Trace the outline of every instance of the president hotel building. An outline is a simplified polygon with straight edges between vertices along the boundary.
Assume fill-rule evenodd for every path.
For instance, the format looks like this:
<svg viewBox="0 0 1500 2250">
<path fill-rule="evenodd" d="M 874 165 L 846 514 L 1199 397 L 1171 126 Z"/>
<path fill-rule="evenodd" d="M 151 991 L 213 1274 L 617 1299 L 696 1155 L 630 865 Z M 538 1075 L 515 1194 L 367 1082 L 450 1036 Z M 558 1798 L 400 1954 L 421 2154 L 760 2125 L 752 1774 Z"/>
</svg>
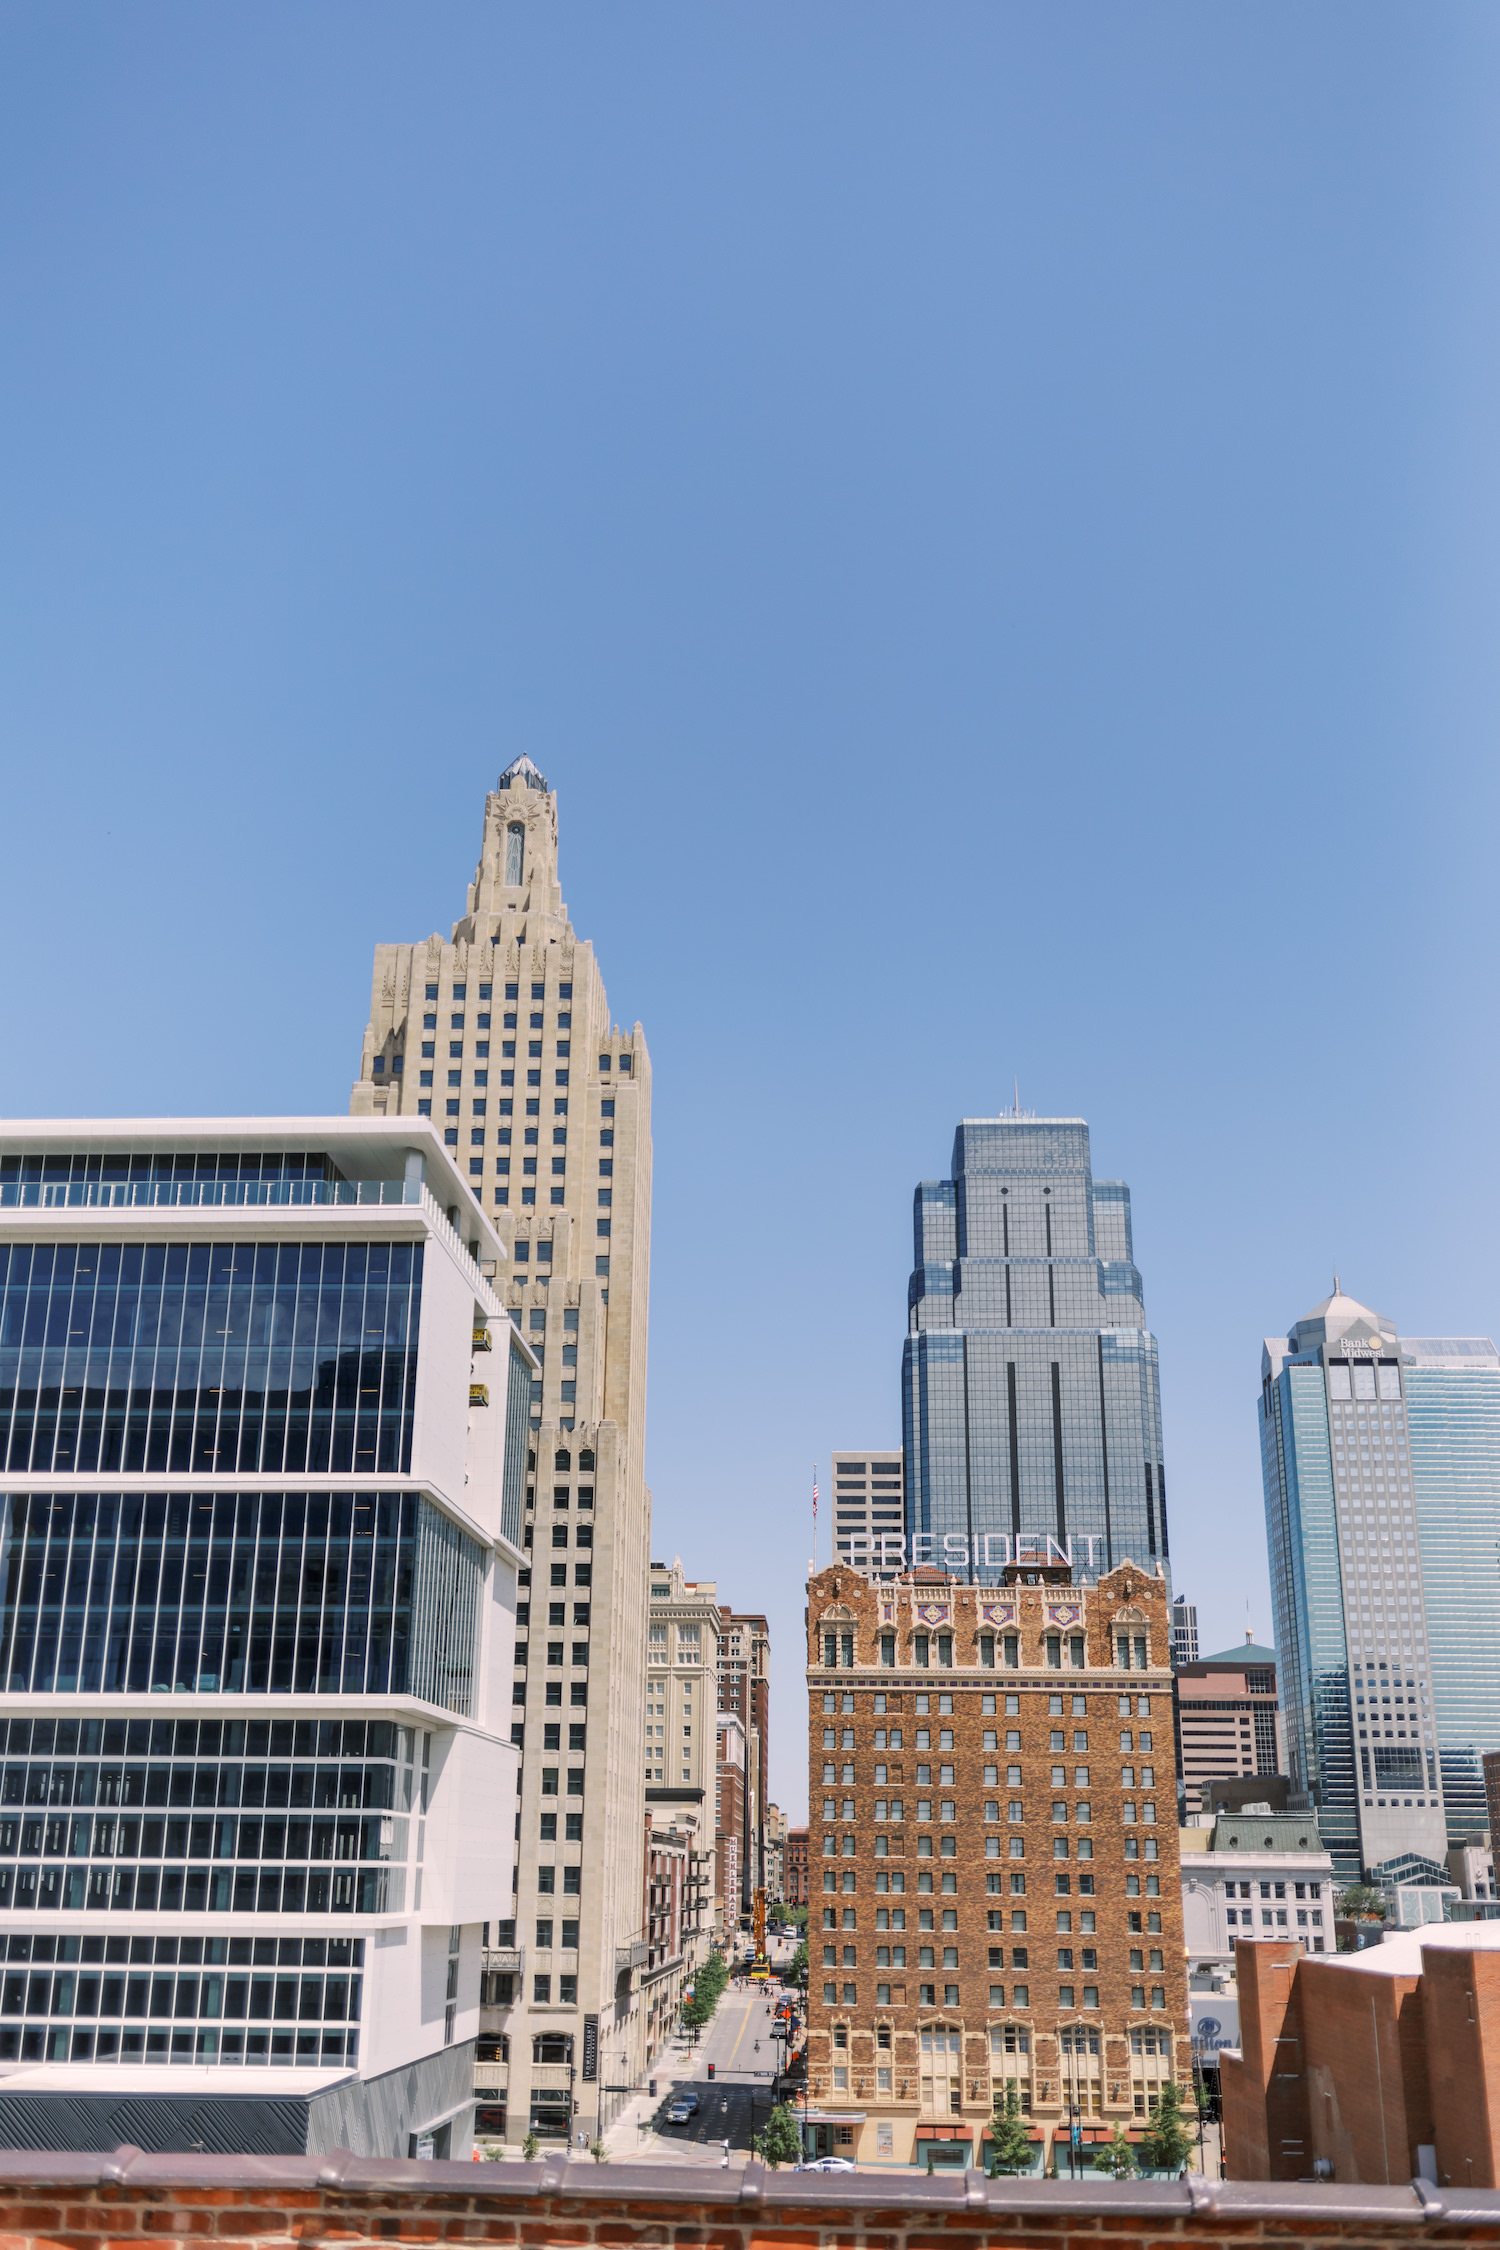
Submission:
<svg viewBox="0 0 1500 2250">
<path fill-rule="evenodd" d="M 640 1987 L 652 1960 L 645 1907 L 643 1784 L 650 1503 L 643 1472 L 651 1181 L 650 1066 L 643 1032 L 614 1026 L 591 943 L 576 934 L 559 891 L 557 798 L 530 759 L 513 761 L 485 801 L 479 862 L 451 936 L 376 946 L 369 1023 L 351 1106 L 358 1116 L 427 1118 L 506 1251 L 505 1311 L 539 1361 L 528 1402 L 523 1544 L 511 1734 L 522 1760 L 514 1890 L 490 1901 L 478 2129 L 516 2144 L 531 2129 L 553 2139 L 606 2124 L 618 2102 L 604 2088 L 629 2083 L 646 2064 L 648 2014 Z"/>
<path fill-rule="evenodd" d="M 1060 1563 L 1004 1566 L 995 1586 L 970 1585 L 929 1570 L 884 1583 L 837 1563 L 808 1584 L 809 1787 L 809 2150 L 872 2163 L 982 2164 L 988 2119 L 1013 2085 L 1032 2132 L 1034 2168 L 1075 2121 L 1085 2144 L 1145 2131 L 1164 2081 L 1190 2079 L 1174 1778 L 1169 1601 L 1161 1571 L 1122 1558 L 1097 1581 Z"/>
</svg>

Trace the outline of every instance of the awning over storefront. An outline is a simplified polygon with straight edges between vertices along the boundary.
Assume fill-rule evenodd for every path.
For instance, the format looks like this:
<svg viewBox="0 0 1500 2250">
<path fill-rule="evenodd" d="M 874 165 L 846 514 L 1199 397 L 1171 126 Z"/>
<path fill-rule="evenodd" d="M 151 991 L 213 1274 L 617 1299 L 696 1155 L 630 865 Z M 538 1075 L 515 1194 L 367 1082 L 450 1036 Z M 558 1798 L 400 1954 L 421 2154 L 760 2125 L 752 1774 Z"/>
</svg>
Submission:
<svg viewBox="0 0 1500 2250">
<path fill-rule="evenodd" d="M 945 2125 L 937 2126 L 923 2126 L 919 2125 L 916 2130 L 915 2137 L 917 2141 L 967 2141 L 972 2143 L 973 2135 L 972 2129 Z"/>
<path fill-rule="evenodd" d="M 798 2112 L 802 2121 L 811 2124 L 861 2124 L 865 2122 L 866 2112 L 840 2111 L 818 2108 L 810 2108 L 804 2112 Z"/>
</svg>

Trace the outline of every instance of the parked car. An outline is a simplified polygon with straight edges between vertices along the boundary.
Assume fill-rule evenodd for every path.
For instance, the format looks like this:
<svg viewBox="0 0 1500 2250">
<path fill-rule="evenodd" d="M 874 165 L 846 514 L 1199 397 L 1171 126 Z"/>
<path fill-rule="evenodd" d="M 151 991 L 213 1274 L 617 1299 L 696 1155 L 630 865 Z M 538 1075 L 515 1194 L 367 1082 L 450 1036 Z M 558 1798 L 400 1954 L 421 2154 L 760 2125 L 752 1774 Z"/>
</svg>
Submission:
<svg viewBox="0 0 1500 2250">
<path fill-rule="evenodd" d="M 852 2161 L 838 2156 L 826 2156 L 794 2167 L 797 2171 L 824 2172 L 836 2172 L 851 2171 L 857 2168 Z"/>
</svg>

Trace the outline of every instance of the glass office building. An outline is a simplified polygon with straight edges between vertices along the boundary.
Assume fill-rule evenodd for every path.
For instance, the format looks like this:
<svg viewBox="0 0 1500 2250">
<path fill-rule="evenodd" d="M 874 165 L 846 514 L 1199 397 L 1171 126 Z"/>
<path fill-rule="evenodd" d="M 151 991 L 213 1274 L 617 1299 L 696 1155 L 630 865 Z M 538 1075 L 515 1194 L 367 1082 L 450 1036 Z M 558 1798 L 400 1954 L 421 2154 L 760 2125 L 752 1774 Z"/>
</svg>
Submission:
<svg viewBox="0 0 1500 2250">
<path fill-rule="evenodd" d="M 1088 1127 L 1082 1120 L 1015 1116 L 963 1121 L 956 1130 L 950 1178 L 920 1183 L 914 1198 L 914 1257 L 902 1371 L 906 1525 L 911 1555 L 988 1582 L 1014 1553 L 1046 1559 L 1049 1538 L 1091 1576 L 1129 1558 L 1167 1574 L 1169 1547 L 1156 1340 L 1145 1327 L 1141 1278 L 1133 1259 L 1129 1190 L 1123 1182 L 1092 1177 Z"/>
<path fill-rule="evenodd" d="M 1311 1792 L 1339 1875 L 1446 1873 L 1447 1846 L 1488 1825 L 1481 1758 L 1500 1736 L 1500 1359 L 1489 1338 L 1411 1338 L 1337 1288 L 1283 1338 L 1264 1342 L 1260 1410 L 1263 1477 L 1289 1765 L 1294 1784 Z"/>
<path fill-rule="evenodd" d="M 347 2146 L 378 2156 L 469 2147 L 485 1918 L 511 1890 L 517 1754 L 511 1741 L 510 1684 L 535 1358 L 495 1295 L 505 1251 L 429 1124 L 337 1119 L 280 1131 L 274 1123 L 0 1128 L 0 2069 L 0 2144 L 95 2147 L 99 2131 L 169 2148 L 183 2131 L 242 2149 Z"/>
</svg>

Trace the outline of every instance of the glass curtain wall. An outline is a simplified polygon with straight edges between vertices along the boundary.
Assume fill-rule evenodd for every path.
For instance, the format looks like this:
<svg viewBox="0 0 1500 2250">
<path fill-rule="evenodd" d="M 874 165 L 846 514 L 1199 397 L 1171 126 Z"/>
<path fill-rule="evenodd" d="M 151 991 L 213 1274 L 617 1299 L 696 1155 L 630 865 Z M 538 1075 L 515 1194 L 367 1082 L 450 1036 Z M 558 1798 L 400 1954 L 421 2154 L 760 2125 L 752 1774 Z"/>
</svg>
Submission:
<svg viewBox="0 0 1500 2250">
<path fill-rule="evenodd" d="M 16 1244 L 0 1255 L 0 1455 L 14 1472 L 80 1474 L 98 1472 L 404 1472 L 410 1468 L 422 1271 L 420 1243 L 150 1244 Z"/>
<path fill-rule="evenodd" d="M 413 1493 L 18 1494 L 10 1497 L 0 1605 L 0 1680 L 13 1693 L 421 1693 L 448 1709 L 469 1713 L 482 1557 L 473 1543 Z"/>
</svg>

